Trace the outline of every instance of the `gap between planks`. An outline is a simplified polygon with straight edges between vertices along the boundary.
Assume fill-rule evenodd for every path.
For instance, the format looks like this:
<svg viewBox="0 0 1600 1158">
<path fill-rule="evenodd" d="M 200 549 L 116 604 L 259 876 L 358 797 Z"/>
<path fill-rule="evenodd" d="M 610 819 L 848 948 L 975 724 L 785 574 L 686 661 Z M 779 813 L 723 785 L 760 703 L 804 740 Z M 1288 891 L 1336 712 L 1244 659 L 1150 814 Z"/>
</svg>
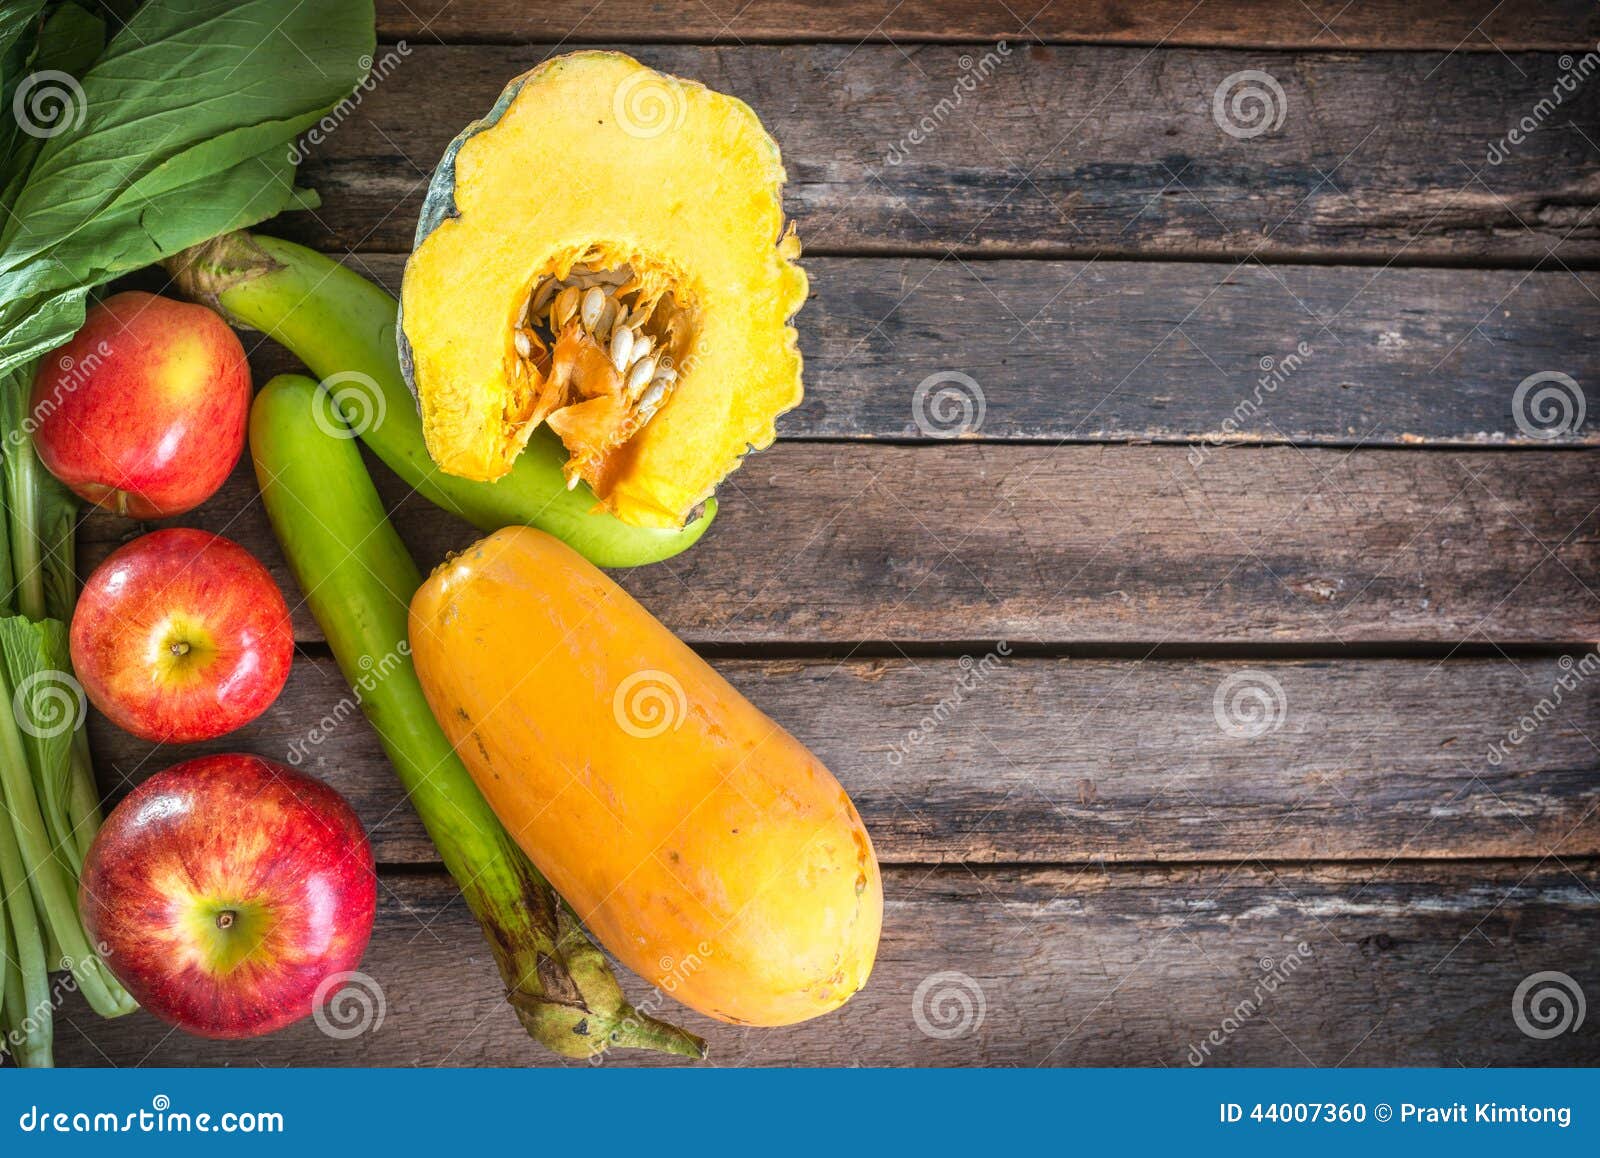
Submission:
<svg viewBox="0 0 1600 1158">
<path fill-rule="evenodd" d="M 713 666 L 841 777 L 887 862 L 908 865 L 1190 863 L 1567 858 L 1600 855 L 1600 761 L 1588 737 L 1600 734 L 1600 694 L 1581 682 L 1548 712 L 1538 706 L 1570 668 L 1559 659 L 1420 661 L 1152 661 L 1019 659 L 992 652 L 970 660 L 717 660 Z M 263 717 L 227 739 L 175 749 L 148 745 L 92 717 L 91 732 L 104 785 L 114 796 L 176 759 L 244 747 L 313 772 L 347 795 L 371 833 L 382 862 L 430 864 L 436 856 L 372 732 L 348 704 L 347 685 L 330 659 L 299 658 L 285 691 Z M 1514 744 L 1507 737 L 1537 710 L 1541 721 Z"/>
</svg>

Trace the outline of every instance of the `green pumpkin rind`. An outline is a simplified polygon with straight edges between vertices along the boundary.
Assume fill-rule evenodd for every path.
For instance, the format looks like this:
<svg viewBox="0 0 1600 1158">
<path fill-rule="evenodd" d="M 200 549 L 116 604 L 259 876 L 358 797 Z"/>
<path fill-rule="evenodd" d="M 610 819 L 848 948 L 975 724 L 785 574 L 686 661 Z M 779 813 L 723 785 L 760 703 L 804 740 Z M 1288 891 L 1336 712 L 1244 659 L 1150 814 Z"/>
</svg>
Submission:
<svg viewBox="0 0 1600 1158">
<path fill-rule="evenodd" d="M 445 221 L 460 216 L 455 197 L 457 156 L 464 145 L 477 134 L 495 126 L 513 103 L 524 84 L 545 65 L 515 77 L 505 86 L 488 114 L 470 123 L 451 140 L 430 178 L 413 241 L 413 249 L 418 247 Z M 397 315 L 396 332 L 400 365 L 403 377 L 414 398 L 419 398 L 411 347 L 405 335 L 403 309 Z"/>
</svg>

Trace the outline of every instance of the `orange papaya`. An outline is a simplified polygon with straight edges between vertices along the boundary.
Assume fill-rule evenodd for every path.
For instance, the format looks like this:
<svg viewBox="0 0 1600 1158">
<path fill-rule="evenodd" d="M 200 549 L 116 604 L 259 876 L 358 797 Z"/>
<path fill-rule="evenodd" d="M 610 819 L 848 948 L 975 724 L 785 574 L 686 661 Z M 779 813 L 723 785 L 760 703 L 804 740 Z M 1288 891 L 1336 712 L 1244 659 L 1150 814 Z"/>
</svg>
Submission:
<svg viewBox="0 0 1600 1158">
<path fill-rule="evenodd" d="M 842 785 L 812 753 L 751 703 L 606 575 L 556 539 L 529 527 L 512 527 L 492 534 L 438 567 L 411 603 L 409 633 L 416 670 L 432 711 L 500 820 L 599 941 L 623 963 L 693 1009 L 727 1022 L 766 1026 L 794 1023 L 834 1010 L 867 983 L 882 921 L 882 881 L 869 836 Z"/>
</svg>

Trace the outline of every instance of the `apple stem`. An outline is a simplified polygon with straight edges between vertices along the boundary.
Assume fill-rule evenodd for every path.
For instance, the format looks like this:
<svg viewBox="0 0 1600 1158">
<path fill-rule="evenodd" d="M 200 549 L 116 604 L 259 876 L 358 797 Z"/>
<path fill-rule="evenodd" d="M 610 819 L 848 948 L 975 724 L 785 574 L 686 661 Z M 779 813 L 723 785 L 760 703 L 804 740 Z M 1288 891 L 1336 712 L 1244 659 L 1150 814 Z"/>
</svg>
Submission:
<svg viewBox="0 0 1600 1158">
<path fill-rule="evenodd" d="M 237 915 L 235 911 L 231 910 L 222 910 L 216 917 L 216 927 L 221 930 L 226 930 L 230 928 L 234 925 Z"/>
<path fill-rule="evenodd" d="M 190 648 L 189 644 L 184 641 L 177 641 L 170 645 L 170 650 L 173 655 L 180 657 L 185 655 L 189 652 Z"/>
</svg>

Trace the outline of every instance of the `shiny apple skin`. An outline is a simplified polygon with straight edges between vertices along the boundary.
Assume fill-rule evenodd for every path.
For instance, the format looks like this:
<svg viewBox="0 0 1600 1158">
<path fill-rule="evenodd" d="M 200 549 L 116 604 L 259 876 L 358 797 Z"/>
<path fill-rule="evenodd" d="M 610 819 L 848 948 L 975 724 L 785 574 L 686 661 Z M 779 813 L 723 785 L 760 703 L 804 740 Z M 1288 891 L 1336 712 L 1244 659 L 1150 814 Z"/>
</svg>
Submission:
<svg viewBox="0 0 1600 1158">
<path fill-rule="evenodd" d="M 71 341 L 41 360 L 30 398 L 30 423 L 38 456 L 49 471 L 83 499 L 115 512 L 139 518 L 165 518 L 193 509 L 217 491 L 237 463 L 243 449 L 251 395 L 250 369 L 240 340 L 217 314 L 202 306 L 134 291 L 113 295 L 89 310 L 83 327 Z"/>
<path fill-rule="evenodd" d="M 288 676 L 293 656 L 293 629 L 286 603 L 269 573 L 246 549 L 222 537 L 194 529 L 174 528 L 149 533 L 117 549 L 89 576 L 79 597 L 69 633 L 74 670 L 93 704 L 118 726 L 139 737 L 158 742 L 188 742 L 219 737 L 258 717 L 277 698 Z"/>
<path fill-rule="evenodd" d="M 231 1040 L 271 1033 L 313 1013 L 318 989 L 329 977 L 357 969 L 369 941 L 375 913 L 376 879 L 371 846 L 357 817 L 343 797 L 323 783 L 281 764 L 247 754 L 221 754 L 183 762 L 144 781 L 113 810 L 91 846 L 80 883 L 80 910 L 91 941 L 103 947 L 105 963 L 135 998 L 155 1016 L 200 1036 Z M 244 912 L 247 905 L 262 924 L 247 928 L 240 918 L 229 927 L 247 939 L 228 948 L 235 952 L 251 947 L 229 969 L 221 966 L 223 936 L 212 932 L 219 911 Z M 322 996 L 325 1003 L 341 985 L 336 982 Z"/>
</svg>

